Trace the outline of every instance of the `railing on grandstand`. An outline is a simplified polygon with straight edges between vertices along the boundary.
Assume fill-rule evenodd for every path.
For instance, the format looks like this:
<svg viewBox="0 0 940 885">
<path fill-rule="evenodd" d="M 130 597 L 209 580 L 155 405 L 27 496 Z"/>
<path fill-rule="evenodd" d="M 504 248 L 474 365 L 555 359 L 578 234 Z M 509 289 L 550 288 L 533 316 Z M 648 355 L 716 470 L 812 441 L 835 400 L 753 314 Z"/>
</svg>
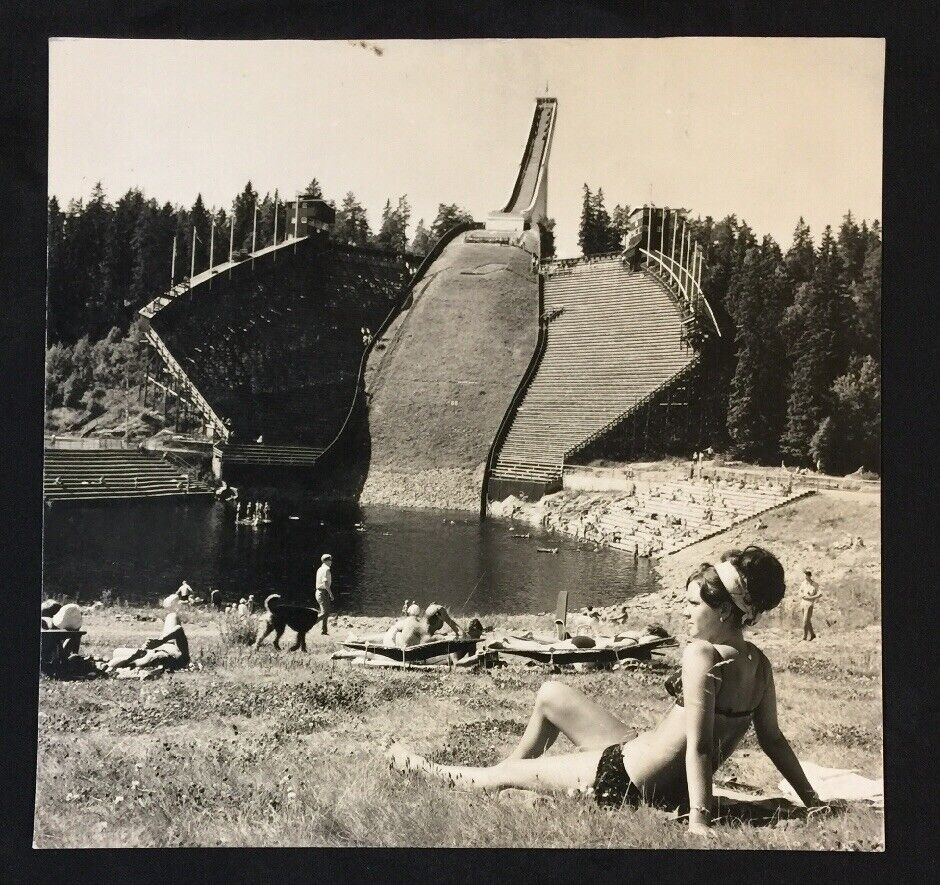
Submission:
<svg viewBox="0 0 940 885">
<path fill-rule="evenodd" d="M 44 437 L 44 449 L 92 451 L 113 450 L 126 450 L 137 447 L 128 445 L 123 439 L 113 438 L 61 436 L 57 434 Z"/>
<path fill-rule="evenodd" d="M 692 319 L 697 318 L 704 307 L 717 334 L 721 335 L 716 318 L 701 289 L 701 279 L 704 262 L 704 253 L 699 243 L 695 241 L 685 219 L 681 218 L 678 210 L 648 205 L 643 207 L 641 223 L 628 233 L 628 243 L 637 244 L 642 243 L 642 232 L 645 228 L 645 246 L 639 245 L 639 253 L 646 258 L 646 269 L 658 276 L 678 299 L 681 306 Z M 652 233 L 657 221 L 659 230 L 658 245 Z"/>
<path fill-rule="evenodd" d="M 223 441 L 227 440 L 230 432 L 219 417 L 189 378 L 187 374 L 169 350 L 158 333 L 151 327 L 146 330 L 146 337 L 163 361 L 169 373 L 189 390 L 193 400 L 208 422 Z"/>
</svg>

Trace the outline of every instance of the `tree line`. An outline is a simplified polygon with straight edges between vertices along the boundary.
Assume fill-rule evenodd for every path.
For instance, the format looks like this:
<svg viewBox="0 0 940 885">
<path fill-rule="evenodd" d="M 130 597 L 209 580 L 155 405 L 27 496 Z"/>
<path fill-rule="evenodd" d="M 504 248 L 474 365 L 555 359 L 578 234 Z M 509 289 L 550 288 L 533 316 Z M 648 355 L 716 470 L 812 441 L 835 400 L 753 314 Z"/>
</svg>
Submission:
<svg viewBox="0 0 940 885">
<path fill-rule="evenodd" d="M 714 445 L 736 459 L 767 464 L 782 462 L 840 473 L 863 468 L 880 473 L 881 367 L 881 229 L 878 221 L 858 223 L 849 210 L 836 231 L 826 225 L 817 246 L 803 217 L 798 220 L 790 247 L 784 252 L 771 236 L 758 237 L 746 222 L 731 215 L 717 222 L 710 217 L 692 219 L 684 209 L 679 212 L 704 250 L 702 288 L 716 314 L 721 331 L 719 375 L 707 397 L 722 430 Z M 578 238 L 584 256 L 619 250 L 629 224 L 630 207 L 617 205 L 612 214 L 605 211 L 603 190 L 592 191 L 586 183 Z M 660 218 L 653 213 L 653 242 L 657 240 Z"/>
<path fill-rule="evenodd" d="M 249 180 L 227 208 L 207 207 L 200 193 L 190 208 L 148 198 L 142 190 L 133 187 L 112 204 L 99 182 L 87 199 L 72 199 L 63 210 L 55 195 L 48 200 L 47 229 L 48 237 L 47 334 L 49 342 L 72 345 L 85 335 L 93 342 L 105 338 L 114 326 L 126 331 L 137 309 L 157 295 L 188 276 L 194 266 L 196 274 L 209 268 L 211 250 L 214 265 L 228 260 L 230 244 L 236 257 L 242 257 L 255 246 L 260 248 L 290 235 L 288 214 L 283 197 L 277 191 L 261 196 Z M 377 231 L 373 232 L 366 211 L 353 192 L 348 192 L 337 207 L 332 199 L 327 201 L 336 208 L 336 222 L 330 237 L 341 243 L 425 255 L 450 227 L 473 218 L 457 204 L 439 204 L 438 213 L 429 226 L 419 219 L 412 240 L 408 239 L 411 209 L 406 195 L 386 202 Z M 303 192 L 323 199 L 322 188 L 314 177 Z"/>
</svg>

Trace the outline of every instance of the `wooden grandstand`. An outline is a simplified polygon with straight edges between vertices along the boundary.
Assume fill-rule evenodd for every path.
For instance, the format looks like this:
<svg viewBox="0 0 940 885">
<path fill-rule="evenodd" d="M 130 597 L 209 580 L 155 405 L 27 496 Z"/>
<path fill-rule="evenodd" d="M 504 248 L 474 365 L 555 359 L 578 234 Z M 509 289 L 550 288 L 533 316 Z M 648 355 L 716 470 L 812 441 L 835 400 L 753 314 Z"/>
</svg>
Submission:
<svg viewBox="0 0 940 885">
<path fill-rule="evenodd" d="M 44 452 L 43 487 L 45 500 L 99 500 L 212 494 L 214 490 L 171 459 L 159 454 L 133 449 L 119 449 L 83 450 L 46 448 Z"/>
<path fill-rule="evenodd" d="M 543 492 L 560 485 L 564 459 L 625 418 L 629 413 L 690 369 L 697 357 L 685 338 L 683 317 L 662 281 L 645 271 L 633 271 L 621 255 L 545 267 L 544 308 L 547 326 L 545 351 L 537 371 L 517 409 L 510 428 L 499 449 L 490 477 L 494 486 L 510 491 L 513 485 L 544 484 Z"/>
</svg>

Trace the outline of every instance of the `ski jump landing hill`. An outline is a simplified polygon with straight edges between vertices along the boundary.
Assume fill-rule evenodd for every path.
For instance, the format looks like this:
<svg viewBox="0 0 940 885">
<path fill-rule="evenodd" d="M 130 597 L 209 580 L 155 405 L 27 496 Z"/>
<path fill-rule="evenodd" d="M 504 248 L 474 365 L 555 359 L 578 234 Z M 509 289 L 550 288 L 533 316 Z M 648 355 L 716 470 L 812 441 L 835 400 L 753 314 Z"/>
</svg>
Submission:
<svg viewBox="0 0 940 885">
<path fill-rule="evenodd" d="M 459 508 L 479 499 L 491 444 L 530 362 L 537 343 L 540 310 L 539 287 L 539 223 L 545 218 L 548 162 L 557 109 L 554 98 L 538 99 L 520 167 L 508 202 L 502 210 L 491 214 L 485 225 L 452 231 L 411 292 L 405 308 L 377 342 L 369 357 L 365 381 L 371 449 L 369 473 L 363 493 L 365 499 Z"/>
</svg>

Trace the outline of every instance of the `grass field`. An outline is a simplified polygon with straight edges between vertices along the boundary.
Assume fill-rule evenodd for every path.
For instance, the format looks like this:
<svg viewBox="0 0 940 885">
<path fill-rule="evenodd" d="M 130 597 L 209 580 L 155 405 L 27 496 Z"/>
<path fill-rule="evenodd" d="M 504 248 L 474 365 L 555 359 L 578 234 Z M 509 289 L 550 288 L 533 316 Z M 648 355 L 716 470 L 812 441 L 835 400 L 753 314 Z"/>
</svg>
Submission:
<svg viewBox="0 0 940 885">
<path fill-rule="evenodd" d="M 505 797 L 458 792 L 443 784 L 389 771 L 382 757 L 382 744 L 393 737 L 438 761 L 495 762 L 518 738 L 545 670 L 515 665 L 482 674 L 364 669 L 327 660 L 343 635 L 374 632 L 384 621 L 342 618 L 332 637 L 308 636 L 309 654 L 250 648 L 223 615 L 198 610 L 186 613 L 195 669 L 153 681 L 40 682 L 37 804 L 34 840 L 37 847 L 217 845 L 639 847 L 702 847 L 683 824 L 656 810 L 601 812 L 585 797 L 554 796 L 548 806 Z M 828 543 L 816 520 L 842 520 L 831 527 L 833 543 L 847 533 L 865 538 L 864 548 L 836 552 L 828 567 L 832 585 L 816 643 L 800 643 L 787 611 L 756 629 L 753 637 L 774 663 L 782 726 L 800 758 L 880 776 L 882 739 L 879 612 L 880 574 L 869 567 L 881 558 L 877 537 L 877 500 L 820 496 L 763 518 L 785 561 L 806 553 L 793 545 L 808 537 L 816 544 Z M 719 826 L 709 844 L 720 848 L 883 849 L 883 813 L 854 805 L 845 816 L 779 822 L 774 826 Z M 662 687 L 663 673 L 679 656 L 672 649 L 663 660 L 636 669 L 555 676 L 581 688 L 640 730 L 652 724 L 672 703 Z M 159 611 L 113 607 L 86 615 L 86 651 L 103 654 L 160 633 Z M 779 778 L 751 735 L 715 776 L 774 793 Z M 542 615 L 485 618 L 499 629 L 548 631 L 550 620 Z M 670 619 L 671 592 L 637 606 L 636 619 Z M 713 554 L 705 549 L 684 552 L 694 563 Z M 666 575 L 684 563 L 668 563 Z"/>
</svg>

